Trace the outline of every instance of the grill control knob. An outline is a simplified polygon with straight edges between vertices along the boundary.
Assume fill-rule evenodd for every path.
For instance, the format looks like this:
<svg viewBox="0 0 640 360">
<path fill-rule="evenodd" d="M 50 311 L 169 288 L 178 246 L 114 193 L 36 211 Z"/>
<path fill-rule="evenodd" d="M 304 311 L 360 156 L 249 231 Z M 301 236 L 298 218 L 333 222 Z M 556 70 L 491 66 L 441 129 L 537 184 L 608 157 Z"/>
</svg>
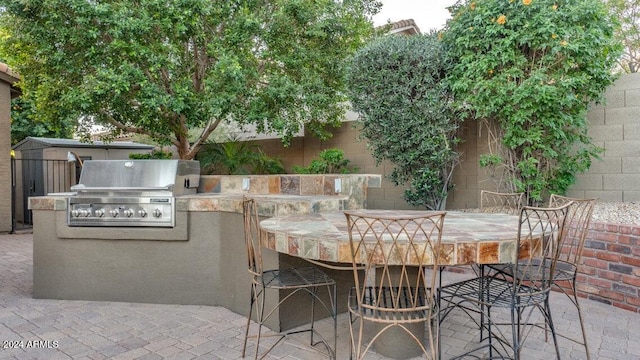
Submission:
<svg viewBox="0 0 640 360">
<path fill-rule="evenodd" d="M 159 208 L 158 210 L 157 208 L 155 209 L 154 209 L 152 213 L 154 217 L 158 218 L 162 216 L 162 213 Z"/>
<path fill-rule="evenodd" d="M 71 216 L 74 217 L 78 217 L 80 213 L 79 210 L 75 209 L 71 211 Z"/>
<path fill-rule="evenodd" d="M 104 217 L 105 213 L 106 212 L 102 209 L 98 209 L 94 211 L 95 215 L 95 216 L 100 217 Z"/>
<path fill-rule="evenodd" d="M 143 218 L 147 216 L 147 211 L 145 209 L 141 209 L 139 210 L 138 211 L 138 215 Z"/>
<path fill-rule="evenodd" d="M 87 209 L 84 209 L 80 210 L 80 215 L 84 217 L 89 217 L 91 215 L 91 211 Z"/>
<path fill-rule="evenodd" d="M 131 217 L 133 215 L 134 211 L 131 209 L 125 209 L 123 212 L 126 217 Z"/>
<path fill-rule="evenodd" d="M 109 213 L 112 217 L 116 218 L 119 214 L 118 210 L 114 209 L 113 209 L 109 211 Z"/>
</svg>

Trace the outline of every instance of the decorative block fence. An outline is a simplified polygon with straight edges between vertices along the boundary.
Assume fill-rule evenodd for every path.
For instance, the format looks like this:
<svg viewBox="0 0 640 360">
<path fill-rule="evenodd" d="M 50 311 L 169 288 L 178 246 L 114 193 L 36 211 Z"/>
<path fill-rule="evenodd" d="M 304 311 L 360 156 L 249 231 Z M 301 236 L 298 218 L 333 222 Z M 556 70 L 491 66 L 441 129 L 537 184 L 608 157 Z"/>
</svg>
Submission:
<svg viewBox="0 0 640 360">
<path fill-rule="evenodd" d="M 580 269 L 576 285 L 579 296 L 635 312 L 640 314 L 640 225 L 633 225 L 598 223 L 592 223 L 586 240 L 583 255 L 583 264 Z"/>
</svg>

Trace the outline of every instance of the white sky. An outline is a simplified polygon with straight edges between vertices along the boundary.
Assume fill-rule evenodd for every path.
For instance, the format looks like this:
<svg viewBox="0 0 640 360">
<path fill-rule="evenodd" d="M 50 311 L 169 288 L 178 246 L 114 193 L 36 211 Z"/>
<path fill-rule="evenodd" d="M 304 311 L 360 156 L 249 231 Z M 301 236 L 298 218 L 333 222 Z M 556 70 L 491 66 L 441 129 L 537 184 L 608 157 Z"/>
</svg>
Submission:
<svg viewBox="0 0 640 360">
<path fill-rule="evenodd" d="M 373 19 L 375 26 L 384 25 L 389 19 L 392 22 L 408 19 L 413 19 L 423 34 L 432 29 L 441 29 L 449 17 L 449 13 L 446 7 L 454 4 L 456 0 L 380 0 L 383 4 L 381 11 Z"/>
</svg>

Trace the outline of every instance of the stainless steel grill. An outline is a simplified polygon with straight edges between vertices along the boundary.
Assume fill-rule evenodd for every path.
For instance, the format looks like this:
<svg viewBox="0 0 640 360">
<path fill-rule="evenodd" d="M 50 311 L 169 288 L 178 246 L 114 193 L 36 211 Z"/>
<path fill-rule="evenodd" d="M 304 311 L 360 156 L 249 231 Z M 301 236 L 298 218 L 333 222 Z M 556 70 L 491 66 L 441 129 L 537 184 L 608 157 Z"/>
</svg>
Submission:
<svg viewBox="0 0 640 360">
<path fill-rule="evenodd" d="M 83 163 L 79 184 L 72 186 L 71 190 L 76 193 L 68 198 L 67 225 L 72 226 L 87 226 L 102 227 L 106 226 L 137 227 L 175 227 L 175 196 L 197 193 L 201 168 L 198 161 L 173 160 L 88 160 Z"/>
</svg>

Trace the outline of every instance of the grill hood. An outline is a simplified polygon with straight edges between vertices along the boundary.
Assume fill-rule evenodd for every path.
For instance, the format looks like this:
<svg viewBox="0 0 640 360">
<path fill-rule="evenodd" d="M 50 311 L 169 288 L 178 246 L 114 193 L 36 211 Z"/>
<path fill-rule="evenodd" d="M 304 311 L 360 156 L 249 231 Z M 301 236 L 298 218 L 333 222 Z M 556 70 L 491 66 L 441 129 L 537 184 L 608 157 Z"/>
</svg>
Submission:
<svg viewBox="0 0 640 360">
<path fill-rule="evenodd" d="M 80 193 L 85 193 L 107 191 L 120 191 L 124 192 L 131 191 L 170 191 L 175 196 L 196 193 L 199 182 L 200 172 L 200 166 L 198 161 L 186 160 L 88 160 L 83 162 L 82 172 L 78 184 L 71 187 L 71 190 Z"/>
</svg>

